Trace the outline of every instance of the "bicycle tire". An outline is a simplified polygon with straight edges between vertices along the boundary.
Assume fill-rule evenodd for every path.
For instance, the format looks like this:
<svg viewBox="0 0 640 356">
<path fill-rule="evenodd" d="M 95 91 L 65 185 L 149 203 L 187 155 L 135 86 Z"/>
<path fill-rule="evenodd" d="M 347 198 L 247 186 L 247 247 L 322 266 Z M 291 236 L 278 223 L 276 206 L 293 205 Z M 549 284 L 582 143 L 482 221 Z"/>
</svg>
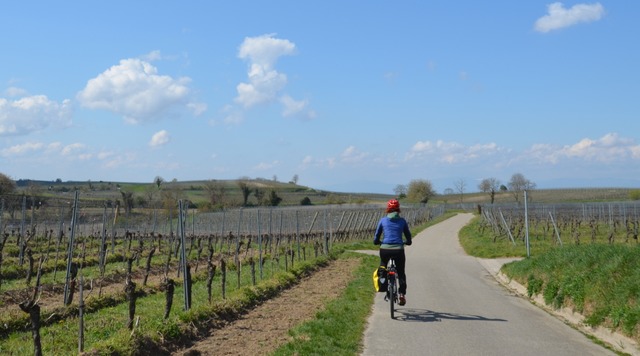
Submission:
<svg viewBox="0 0 640 356">
<path fill-rule="evenodd" d="M 394 305 L 396 298 L 396 277 L 392 275 L 389 279 L 388 284 L 389 295 L 390 315 L 391 319 L 395 319 L 395 314 L 394 316 L 395 310 Z"/>
</svg>

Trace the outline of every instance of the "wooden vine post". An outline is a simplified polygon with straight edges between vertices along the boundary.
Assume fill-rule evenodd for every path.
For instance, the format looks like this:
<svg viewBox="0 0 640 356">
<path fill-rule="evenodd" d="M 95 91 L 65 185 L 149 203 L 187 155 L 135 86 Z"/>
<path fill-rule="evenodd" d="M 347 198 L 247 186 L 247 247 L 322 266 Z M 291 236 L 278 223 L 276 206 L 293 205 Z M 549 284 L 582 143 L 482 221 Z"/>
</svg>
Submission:
<svg viewBox="0 0 640 356">
<path fill-rule="evenodd" d="M 73 288 L 75 285 L 75 276 L 72 277 L 73 257 L 73 251 L 75 232 L 76 220 L 77 216 L 78 204 L 78 190 L 75 191 L 74 203 L 72 211 L 71 230 L 68 249 L 67 258 L 67 269 L 65 281 L 64 294 L 64 302 L 65 306 L 70 305 L 72 298 L 73 292 Z M 76 274 L 77 272 L 77 265 L 76 267 Z"/>
<path fill-rule="evenodd" d="M 132 280 L 131 274 L 132 270 L 132 264 L 136 257 L 135 255 L 127 258 L 127 273 L 125 285 L 125 288 L 124 288 L 127 299 L 129 303 L 128 314 L 128 321 L 127 326 L 129 330 L 133 330 L 136 307 L 136 296 L 135 292 L 136 288 L 136 284 Z"/>
<path fill-rule="evenodd" d="M 184 310 L 186 311 L 190 310 L 191 306 L 191 280 L 190 267 L 187 259 L 185 241 L 185 221 L 184 216 L 183 203 L 181 199 L 179 202 L 179 225 L 181 261 L 181 265 L 183 270 L 184 304 Z"/>
<path fill-rule="evenodd" d="M 212 301 L 212 286 L 213 280 L 215 276 L 216 267 L 213 263 L 213 256 L 214 250 L 212 246 L 210 244 L 209 249 L 209 255 L 207 263 L 208 269 L 207 283 L 208 302 L 211 303 Z"/>
</svg>

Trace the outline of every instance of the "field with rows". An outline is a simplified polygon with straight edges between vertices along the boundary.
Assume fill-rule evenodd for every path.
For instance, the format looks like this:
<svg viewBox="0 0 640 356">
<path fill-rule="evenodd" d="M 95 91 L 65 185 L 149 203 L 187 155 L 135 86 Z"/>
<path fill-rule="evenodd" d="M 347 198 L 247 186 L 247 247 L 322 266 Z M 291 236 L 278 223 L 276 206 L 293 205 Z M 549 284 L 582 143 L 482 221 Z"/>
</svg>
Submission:
<svg viewBox="0 0 640 356">
<path fill-rule="evenodd" d="M 303 275 L 325 263 L 341 245 L 371 239 L 375 225 L 382 213 L 379 204 L 353 204 L 288 207 L 258 207 L 200 212 L 179 199 L 175 208 L 141 209 L 120 213 L 115 205 L 91 196 L 86 200 L 77 190 L 72 200 L 65 197 L 37 197 L 31 201 L 43 201 L 41 205 L 29 204 L 30 196 L 11 201 L 3 199 L 1 214 L 0 265 L 0 353 L 23 354 L 67 354 L 83 351 L 102 353 L 133 354 L 144 348 L 168 347 L 213 324 L 219 323 L 273 295 Z M 441 208 L 405 208 L 404 216 L 416 225 L 441 213 Z"/>
</svg>

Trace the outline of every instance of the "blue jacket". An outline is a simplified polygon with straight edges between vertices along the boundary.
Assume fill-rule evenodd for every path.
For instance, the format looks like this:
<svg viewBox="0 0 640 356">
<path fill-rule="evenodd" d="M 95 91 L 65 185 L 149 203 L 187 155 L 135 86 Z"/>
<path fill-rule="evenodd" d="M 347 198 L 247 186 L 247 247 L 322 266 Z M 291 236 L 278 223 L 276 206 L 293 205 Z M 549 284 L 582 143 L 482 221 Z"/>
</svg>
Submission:
<svg viewBox="0 0 640 356">
<path fill-rule="evenodd" d="M 404 233 L 407 244 L 411 244 L 411 240 L 412 236 L 407 223 L 405 219 L 397 215 L 393 217 L 386 216 L 380 219 L 375 232 L 374 244 L 397 245 L 404 245 L 403 236 Z M 380 240 L 382 235 L 384 235 L 383 239 Z"/>
</svg>

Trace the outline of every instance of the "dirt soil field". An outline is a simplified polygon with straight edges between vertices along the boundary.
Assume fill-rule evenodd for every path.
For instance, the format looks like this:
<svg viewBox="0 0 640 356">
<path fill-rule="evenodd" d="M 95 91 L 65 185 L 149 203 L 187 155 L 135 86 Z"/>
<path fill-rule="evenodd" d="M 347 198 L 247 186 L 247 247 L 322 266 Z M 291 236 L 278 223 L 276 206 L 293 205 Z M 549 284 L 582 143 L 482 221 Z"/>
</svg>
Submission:
<svg viewBox="0 0 640 356">
<path fill-rule="evenodd" d="M 220 329 L 211 329 L 207 338 L 197 341 L 190 348 L 181 349 L 173 354 L 177 355 L 267 355 L 292 339 L 288 332 L 292 328 L 306 321 L 311 320 L 318 311 L 322 310 L 326 302 L 336 298 L 344 289 L 353 278 L 353 273 L 360 263 L 360 259 L 340 259 L 332 262 L 328 265 L 302 280 L 291 288 L 284 291 L 278 296 L 267 301 Z"/>
</svg>

